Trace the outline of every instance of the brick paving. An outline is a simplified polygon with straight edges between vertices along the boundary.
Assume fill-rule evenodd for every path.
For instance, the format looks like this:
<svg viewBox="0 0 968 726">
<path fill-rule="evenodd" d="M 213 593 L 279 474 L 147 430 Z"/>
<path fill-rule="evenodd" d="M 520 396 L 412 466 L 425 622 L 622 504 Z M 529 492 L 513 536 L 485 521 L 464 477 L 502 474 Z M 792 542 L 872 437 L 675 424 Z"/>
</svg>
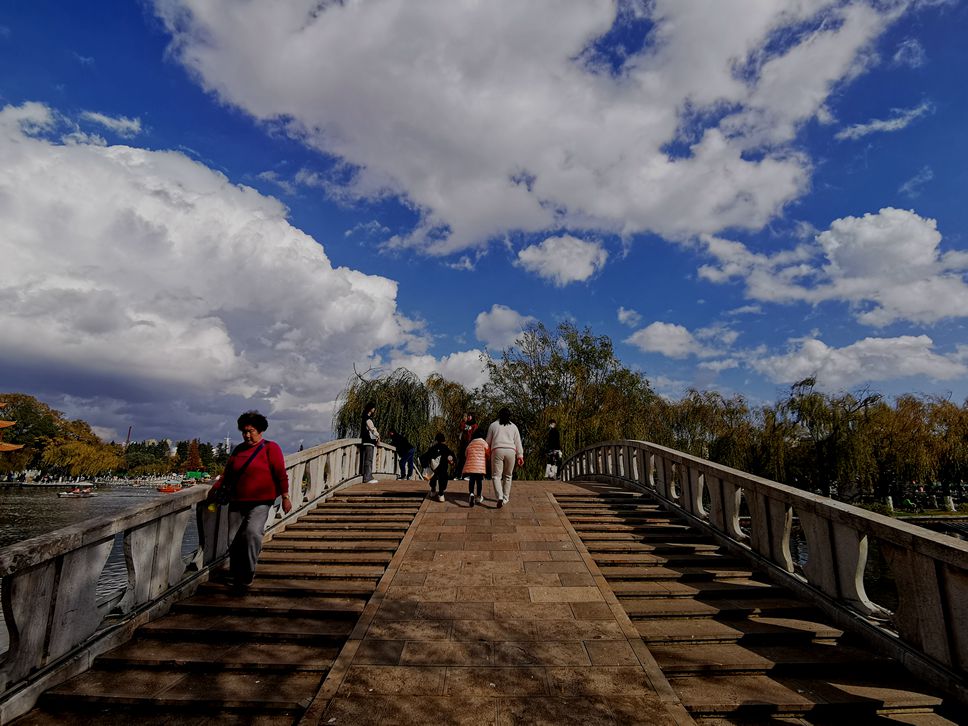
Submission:
<svg viewBox="0 0 968 726">
<path fill-rule="evenodd" d="M 490 486 L 485 483 L 486 504 L 469 507 L 465 482 L 451 482 L 446 503 L 426 500 L 301 724 L 564 724 L 691 723 L 649 652 L 551 495 L 586 492 L 582 487 L 554 482 L 515 482 L 510 504 L 497 509 Z M 379 490 L 414 490 L 418 482 L 380 483 Z M 347 492 L 366 493 L 364 485 Z"/>
</svg>

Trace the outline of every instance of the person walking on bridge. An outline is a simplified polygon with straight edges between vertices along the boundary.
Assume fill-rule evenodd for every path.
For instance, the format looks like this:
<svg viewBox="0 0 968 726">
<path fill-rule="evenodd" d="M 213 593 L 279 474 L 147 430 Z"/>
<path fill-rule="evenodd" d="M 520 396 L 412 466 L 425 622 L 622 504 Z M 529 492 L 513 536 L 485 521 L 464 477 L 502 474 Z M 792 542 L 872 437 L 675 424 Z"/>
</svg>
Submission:
<svg viewBox="0 0 968 726">
<path fill-rule="evenodd" d="M 558 479 L 560 475 L 560 469 L 562 458 L 560 435 L 556 421 L 552 420 L 549 425 L 548 431 L 546 436 L 545 449 L 547 460 L 545 476 L 549 479 Z"/>
<path fill-rule="evenodd" d="M 262 548 L 266 521 L 271 507 L 276 499 L 281 497 L 283 511 L 288 514 L 292 508 L 284 457 L 280 447 L 274 442 L 264 439 L 263 434 L 268 428 L 267 418 L 257 411 L 246 411 L 237 419 L 237 426 L 245 441 L 233 450 L 222 474 L 214 483 L 208 494 L 208 500 L 229 505 L 230 570 L 234 589 L 239 593 L 244 593 L 253 580 L 256 566 Z"/>
<path fill-rule="evenodd" d="M 502 507 L 509 502 L 513 472 L 515 465 L 523 465 L 523 447 L 519 431 L 516 425 L 510 421 L 510 410 L 505 406 L 499 411 L 498 419 L 490 424 L 487 434 L 486 442 L 490 451 L 492 476 L 498 507 Z"/>
<path fill-rule="evenodd" d="M 489 452 L 486 441 L 486 433 L 479 427 L 475 432 L 473 438 L 466 448 L 465 453 L 465 459 L 462 472 L 468 479 L 468 498 L 469 506 L 473 507 L 477 503 L 483 503 L 482 491 L 483 487 L 483 480 L 486 474 L 487 458 Z M 475 498 L 475 486 L 476 488 L 476 501 Z"/>
<path fill-rule="evenodd" d="M 388 442 L 395 448 L 399 462 L 400 474 L 400 479 L 408 479 L 412 478 L 414 467 L 414 458 L 415 448 L 406 437 L 402 434 L 390 429 L 388 433 Z"/>
<path fill-rule="evenodd" d="M 432 498 L 436 497 L 439 502 L 444 502 L 449 479 L 449 466 L 455 462 L 454 452 L 445 444 L 445 437 L 443 433 L 438 433 L 435 437 L 435 444 L 425 452 L 422 458 L 422 463 L 432 470 L 431 477 L 429 481 L 430 493 L 428 497 Z"/>
<path fill-rule="evenodd" d="M 361 425 L 361 437 L 362 481 L 368 484 L 379 483 L 373 476 L 373 467 L 376 445 L 380 440 L 380 435 L 373 421 L 373 416 L 376 410 L 376 403 L 371 401 L 367 403 L 364 409 Z"/>
</svg>

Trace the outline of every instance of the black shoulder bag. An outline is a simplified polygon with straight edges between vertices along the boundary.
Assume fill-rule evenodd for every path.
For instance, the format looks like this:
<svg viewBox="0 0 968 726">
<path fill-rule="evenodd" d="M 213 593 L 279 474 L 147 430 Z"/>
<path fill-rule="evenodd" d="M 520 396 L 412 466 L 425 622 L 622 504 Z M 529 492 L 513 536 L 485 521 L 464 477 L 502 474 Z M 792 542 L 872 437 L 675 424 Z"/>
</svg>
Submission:
<svg viewBox="0 0 968 726">
<path fill-rule="evenodd" d="M 229 478 L 225 477 L 222 484 L 217 490 L 215 500 L 217 505 L 226 505 L 231 501 L 235 493 L 235 485 L 249 465 L 265 446 L 265 441 L 262 441 L 233 477 Z"/>
</svg>

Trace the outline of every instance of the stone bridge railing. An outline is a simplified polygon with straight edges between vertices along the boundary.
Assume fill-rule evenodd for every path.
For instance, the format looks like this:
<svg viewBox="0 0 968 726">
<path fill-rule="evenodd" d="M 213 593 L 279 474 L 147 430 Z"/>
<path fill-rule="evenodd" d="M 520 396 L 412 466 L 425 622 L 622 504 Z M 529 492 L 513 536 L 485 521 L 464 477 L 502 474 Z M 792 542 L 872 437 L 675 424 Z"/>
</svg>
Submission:
<svg viewBox="0 0 968 726">
<path fill-rule="evenodd" d="M 160 498 L 120 516 L 108 516 L 72 526 L 0 549 L 0 600 L 9 643 L 6 653 L 0 654 L 0 725 L 31 708 L 40 692 L 88 668 L 94 657 L 128 639 L 138 626 L 165 613 L 174 601 L 187 595 L 208 578 L 210 569 L 224 562 L 228 549 L 227 507 L 219 507 L 213 513 L 204 503 L 209 486 L 197 486 Z M 360 481 L 359 439 L 342 439 L 289 455 L 285 457 L 293 509 L 287 516 L 277 506 L 266 525 L 268 533 L 338 489 Z M 127 580 L 117 591 L 98 597 L 98 583 L 117 538 L 122 538 Z M 373 472 L 385 478 L 394 474 L 394 450 L 381 444 L 376 453 Z M 198 532 L 198 547 L 183 555 L 186 534 L 194 522 Z"/>
<path fill-rule="evenodd" d="M 842 627 L 852 627 L 876 646 L 901 660 L 916 675 L 948 691 L 964 703 L 968 702 L 968 544 L 964 541 L 648 442 L 626 440 L 601 443 L 578 452 L 563 463 L 563 479 L 570 481 L 586 480 L 625 484 L 654 494 L 664 505 L 714 536 L 724 545 L 763 564 L 774 579 L 821 606 Z M 869 547 L 877 545 L 896 584 L 898 604 L 892 611 L 872 601 L 864 587 Z M 802 566 L 794 562 L 791 548 L 794 519 L 798 520 L 807 554 Z"/>
</svg>

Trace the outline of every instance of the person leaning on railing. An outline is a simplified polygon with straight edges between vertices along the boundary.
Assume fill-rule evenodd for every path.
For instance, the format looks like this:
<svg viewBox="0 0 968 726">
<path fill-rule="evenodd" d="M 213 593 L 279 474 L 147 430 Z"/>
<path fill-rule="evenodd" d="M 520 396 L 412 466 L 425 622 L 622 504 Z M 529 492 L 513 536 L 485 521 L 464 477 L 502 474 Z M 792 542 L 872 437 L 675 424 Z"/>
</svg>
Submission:
<svg viewBox="0 0 968 726">
<path fill-rule="evenodd" d="M 256 564 L 262 548 L 265 526 L 271 507 L 277 498 L 282 497 L 282 510 L 287 514 L 292 510 L 284 456 L 279 445 L 262 437 L 268 426 L 268 420 L 257 411 L 246 411 L 238 418 L 237 425 L 245 441 L 233 450 L 223 473 L 214 483 L 208 495 L 210 501 L 229 505 L 230 570 L 235 590 L 243 593 L 253 581 Z"/>
</svg>

